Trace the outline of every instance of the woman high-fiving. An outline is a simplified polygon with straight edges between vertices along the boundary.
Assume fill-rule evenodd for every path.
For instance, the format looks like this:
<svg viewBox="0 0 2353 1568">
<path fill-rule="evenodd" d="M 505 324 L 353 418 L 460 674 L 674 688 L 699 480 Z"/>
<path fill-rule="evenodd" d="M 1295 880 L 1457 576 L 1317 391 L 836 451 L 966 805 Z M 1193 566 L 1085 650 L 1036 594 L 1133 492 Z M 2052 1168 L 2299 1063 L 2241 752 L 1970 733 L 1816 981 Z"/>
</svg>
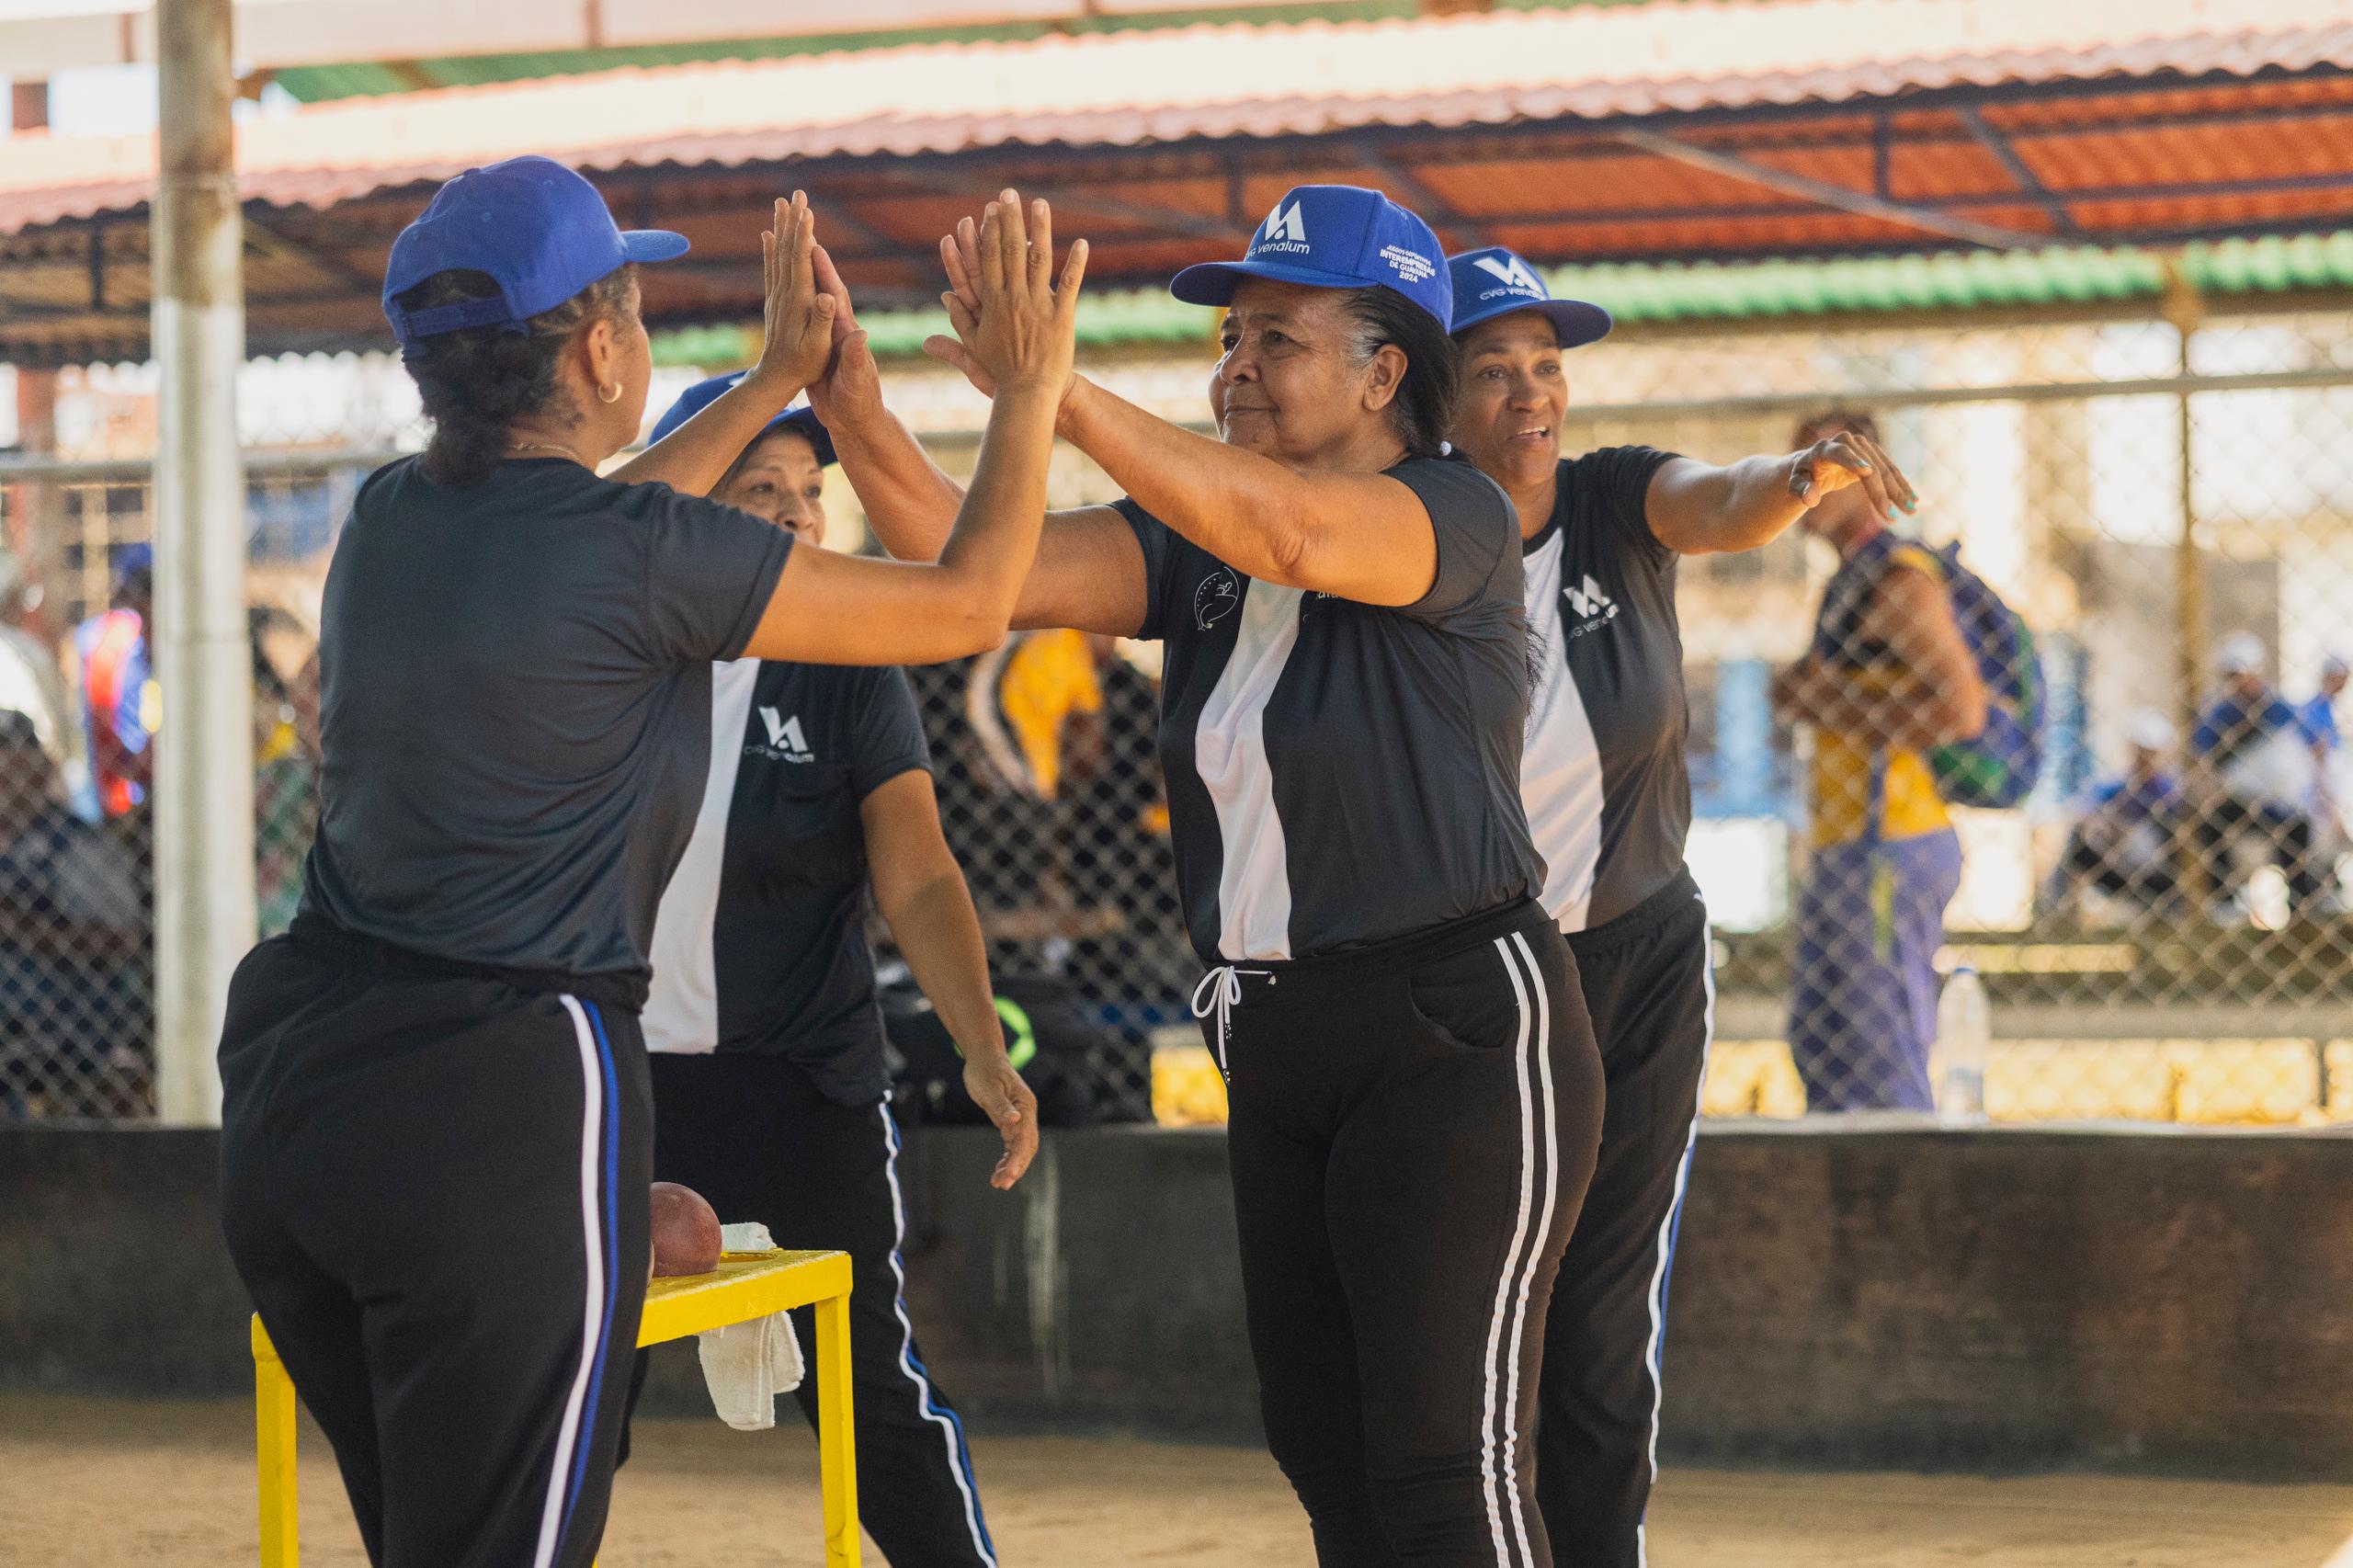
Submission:
<svg viewBox="0 0 2353 1568">
<path fill-rule="evenodd" d="M 1059 432 L 1104 468 L 1129 499 L 1051 517 L 1014 619 L 1166 642 L 1161 740 L 1181 896 L 1205 974 L 1194 1004 L 1231 1078 L 1230 1152 L 1247 1315 L 1270 1446 L 1307 1508 L 1322 1562 L 1537 1568 L 1551 1562 L 1531 1489 L 1536 1363 L 1556 1265 L 1594 1165 L 1601 1107 L 1601 1069 L 1567 947 L 1536 899 L 1542 879 L 1518 794 L 1529 670 L 1518 530 L 1505 493 L 1473 468 L 1438 459 L 1458 392 L 1447 262 L 1427 225 L 1372 190 L 1304 186 L 1280 199 L 1240 261 L 1188 268 L 1171 285 L 1178 299 L 1227 307 L 1209 400 L 1222 439 L 1187 433 L 1078 376 L 1060 411 Z M 926 557 L 953 511 L 953 490 L 878 421 L 839 449 L 886 545 Z M 955 340 L 934 347 L 1001 399 L 1009 392 L 989 367 L 986 225 L 948 243 Z"/>
<path fill-rule="evenodd" d="M 835 356 L 835 312 L 805 200 L 779 206 L 765 247 L 768 340 L 756 369 L 674 435 L 609 477 L 597 468 L 637 437 L 651 372 L 635 268 L 684 254 L 681 235 L 620 232 L 589 182 L 545 158 L 517 158 L 453 179 L 393 245 L 383 302 L 434 430 L 426 450 L 371 475 L 338 540 L 323 601 L 321 818 L 293 929 L 248 954 L 233 982 L 223 1035 L 223 1226 L 233 1259 L 298 1387 L 334 1446 L 371 1562 L 384 1568 L 490 1562 L 588 1568 L 600 1538 L 645 1281 L 653 1122 L 641 1012 L 656 904 L 688 841 L 710 765 L 713 663 L 745 656 L 868 665 L 958 657 L 1000 642 L 1040 528 L 1053 413 L 1070 374 L 1077 256 L 1058 290 L 1028 256 L 1031 231 L 1009 199 L 991 209 L 974 357 L 1000 384 L 973 489 L 936 565 L 834 555 L 704 495 L 745 448 Z"/>
</svg>

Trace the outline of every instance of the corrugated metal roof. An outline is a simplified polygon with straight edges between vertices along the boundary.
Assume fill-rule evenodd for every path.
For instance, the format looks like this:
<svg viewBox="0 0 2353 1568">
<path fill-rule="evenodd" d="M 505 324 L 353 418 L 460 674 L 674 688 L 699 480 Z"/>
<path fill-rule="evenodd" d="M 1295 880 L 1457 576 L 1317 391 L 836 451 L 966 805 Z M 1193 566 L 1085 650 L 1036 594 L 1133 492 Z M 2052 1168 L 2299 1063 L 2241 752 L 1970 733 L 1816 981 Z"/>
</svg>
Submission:
<svg viewBox="0 0 2353 1568">
<path fill-rule="evenodd" d="M 1292 27 L 1211 26 L 1004 43 L 953 44 L 643 70 L 321 105 L 240 129 L 239 176 L 249 200 L 321 207 L 530 150 L 597 169 L 959 152 L 1006 144 L 1092 146 L 1312 134 L 1401 123 L 1456 128 L 1530 119 L 1597 119 L 1769 105 L 1825 104 L 1938 88 L 2173 74 L 2198 75 L 2353 68 L 2353 25 L 2339 0 L 2126 0 L 2063 6 L 2047 0 L 1669 0 L 1602 9 Z M 34 135 L 0 141 L 0 233 L 133 206 L 152 189 L 150 138 L 66 140 Z"/>
<path fill-rule="evenodd" d="M 838 262 L 874 309 L 918 304 L 938 289 L 932 244 L 982 193 L 1009 183 L 1053 195 L 1064 233 L 1091 238 L 1097 298 L 1236 248 L 1282 188 L 1310 179 L 1381 186 L 1426 214 L 1450 245 L 1506 244 L 1546 263 L 1706 260 L 1946 249 L 1955 233 L 2013 245 L 2109 245 L 2353 225 L 2353 20 L 2336 0 L 1655 0 L 1603 8 L 1374 23 L 1227 26 L 642 70 L 323 105 L 240 127 L 251 341 L 263 353 L 381 342 L 374 283 L 389 243 L 439 177 L 517 151 L 545 151 L 587 167 L 626 222 L 687 232 L 696 255 L 648 274 L 648 319 L 667 327 L 756 313 L 756 234 L 779 188 L 808 187 Z M 32 136 L 0 141 L 0 357 L 49 362 L 142 353 L 150 141 L 77 142 Z"/>
</svg>

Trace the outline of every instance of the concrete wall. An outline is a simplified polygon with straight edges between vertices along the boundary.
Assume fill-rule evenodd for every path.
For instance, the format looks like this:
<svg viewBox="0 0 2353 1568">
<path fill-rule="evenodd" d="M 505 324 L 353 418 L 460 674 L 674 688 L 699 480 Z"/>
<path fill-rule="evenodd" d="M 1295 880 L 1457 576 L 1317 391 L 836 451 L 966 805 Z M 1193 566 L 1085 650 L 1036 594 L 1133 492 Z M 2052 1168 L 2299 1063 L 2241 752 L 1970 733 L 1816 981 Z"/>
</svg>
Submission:
<svg viewBox="0 0 2353 1568">
<path fill-rule="evenodd" d="M 1668 1346 L 1666 1450 L 1687 1458 L 1879 1465 L 2112 1464 L 2209 1472 L 2341 1476 L 2353 1462 L 2353 1140 L 2325 1135 L 1740 1130 L 1703 1134 L 1683 1230 Z M 1057 1135 L 1018 1194 L 986 1187 L 993 1139 L 962 1131 L 924 1134 L 909 1152 L 914 1310 L 931 1366 L 966 1411 L 987 1424 L 1116 1425 L 1165 1435 L 1256 1438 L 1220 1134 L 1123 1131 Z M 246 1387 L 242 1295 L 215 1239 L 212 1138 L 194 1131 L 0 1131 L 0 1385 L 213 1393 Z M 652 1397 L 672 1408 L 696 1400 L 690 1355 L 665 1359 Z"/>
</svg>

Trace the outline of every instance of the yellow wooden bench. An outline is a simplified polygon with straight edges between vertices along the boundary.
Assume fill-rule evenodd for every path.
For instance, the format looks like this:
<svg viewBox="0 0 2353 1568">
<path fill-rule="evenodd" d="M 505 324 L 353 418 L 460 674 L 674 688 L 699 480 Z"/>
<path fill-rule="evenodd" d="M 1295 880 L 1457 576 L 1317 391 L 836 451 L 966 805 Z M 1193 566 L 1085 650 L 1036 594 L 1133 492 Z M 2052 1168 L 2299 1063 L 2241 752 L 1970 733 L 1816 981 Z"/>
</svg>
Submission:
<svg viewBox="0 0 2353 1568">
<path fill-rule="evenodd" d="M 858 1568 L 860 1559 L 852 1412 L 852 1366 L 847 1310 L 853 1277 L 847 1253 L 779 1251 L 727 1255 L 712 1274 L 653 1279 L 648 1288 L 637 1341 L 640 1347 L 686 1338 L 710 1329 L 752 1321 L 791 1308 L 813 1304 L 816 1345 L 811 1373 L 817 1381 L 820 1454 L 827 1568 Z M 250 1330 L 256 1373 L 262 1568 L 297 1568 L 299 1558 L 296 1472 L 296 1394 L 290 1381 L 257 1315 Z"/>
</svg>

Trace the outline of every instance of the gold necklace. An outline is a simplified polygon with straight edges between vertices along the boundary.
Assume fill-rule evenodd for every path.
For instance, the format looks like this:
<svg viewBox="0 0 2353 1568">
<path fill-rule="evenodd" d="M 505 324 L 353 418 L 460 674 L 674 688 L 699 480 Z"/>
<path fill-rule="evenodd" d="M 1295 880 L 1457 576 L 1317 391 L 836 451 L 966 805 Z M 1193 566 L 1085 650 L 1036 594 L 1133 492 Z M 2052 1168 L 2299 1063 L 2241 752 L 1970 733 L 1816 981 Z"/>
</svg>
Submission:
<svg viewBox="0 0 2353 1568">
<path fill-rule="evenodd" d="M 563 456 L 585 468 L 592 467 L 573 449 L 553 444 L 531 442 L 511 442 L 508 450 L 511 455 L 532 451 L 542 451 L 554 453 Z"/>
</svg>

